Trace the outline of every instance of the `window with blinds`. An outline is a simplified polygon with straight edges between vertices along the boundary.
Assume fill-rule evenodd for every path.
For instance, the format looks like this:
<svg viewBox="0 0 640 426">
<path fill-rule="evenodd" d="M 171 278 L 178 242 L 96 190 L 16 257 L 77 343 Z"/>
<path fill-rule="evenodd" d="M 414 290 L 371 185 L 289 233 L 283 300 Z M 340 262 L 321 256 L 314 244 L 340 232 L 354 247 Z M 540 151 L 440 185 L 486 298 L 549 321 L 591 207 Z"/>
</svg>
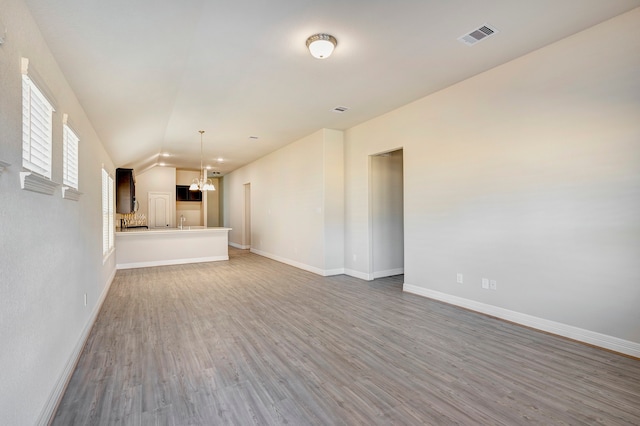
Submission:
<svg viewBox="0 0 640 426">
<path fill-rule="evenodd" d="M 77 135 L 73 132 L 69 126 L 65 124 L 63 127 L 63 184 L 75 189 L 78 189 L 78 151 L 79 139 Z"/>
<path fill-rule="evenodd" d="M 102 169 L 102 208 L 103 242 L 103 257 L 106 258 L 110 254 L 114 247 L 114 234 L 115 230 L 114 221 L 114 182 L 112 178 L 105 169 Z"/>
<path fill-rule="evenodd" d="M 32 81 L 27 74 L 23 74 L 22 79 L 23 115 L 23 167 L 29 170 L 45 177 L 51 180 L 52 146 L 52 115 L 54 111 L 53 107 L 40 90 Z"/>
</svg>

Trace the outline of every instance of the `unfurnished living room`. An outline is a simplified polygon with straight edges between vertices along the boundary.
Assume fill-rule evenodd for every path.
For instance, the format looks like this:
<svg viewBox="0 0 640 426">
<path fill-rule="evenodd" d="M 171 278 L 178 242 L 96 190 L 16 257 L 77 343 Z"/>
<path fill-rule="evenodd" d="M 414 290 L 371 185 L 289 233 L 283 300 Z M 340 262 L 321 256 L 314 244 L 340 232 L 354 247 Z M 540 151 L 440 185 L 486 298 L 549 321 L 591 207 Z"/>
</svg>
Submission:
<svg viewBox="0 0 640 426">
<path fill-rule="evenodd" d="M 640 425 L 640 0 L 491 1 L 269 1 L 222 2 L 210 0 L 110 2 L 71 0 L 0 0 L 0 425 L 164 425 L 578 424 Z"/>
</svg>

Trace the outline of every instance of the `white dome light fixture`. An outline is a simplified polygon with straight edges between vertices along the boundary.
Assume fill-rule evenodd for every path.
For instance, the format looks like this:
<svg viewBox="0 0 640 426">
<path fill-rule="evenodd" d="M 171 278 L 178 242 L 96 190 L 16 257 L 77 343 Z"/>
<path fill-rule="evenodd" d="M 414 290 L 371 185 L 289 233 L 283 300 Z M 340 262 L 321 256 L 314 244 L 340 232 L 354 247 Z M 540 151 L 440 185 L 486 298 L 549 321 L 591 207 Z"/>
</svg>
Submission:
<svg viewBox="0 0 640 426">
<path fill-rule="evenodd" d="M 336 38 L 328 34 L 321 33 L 310 36 L 306 41 L 306 44 L 312 56 L 319 59 L 324 59 L 329 57 L 332 53 L 337 44 Z"/>
</svg>

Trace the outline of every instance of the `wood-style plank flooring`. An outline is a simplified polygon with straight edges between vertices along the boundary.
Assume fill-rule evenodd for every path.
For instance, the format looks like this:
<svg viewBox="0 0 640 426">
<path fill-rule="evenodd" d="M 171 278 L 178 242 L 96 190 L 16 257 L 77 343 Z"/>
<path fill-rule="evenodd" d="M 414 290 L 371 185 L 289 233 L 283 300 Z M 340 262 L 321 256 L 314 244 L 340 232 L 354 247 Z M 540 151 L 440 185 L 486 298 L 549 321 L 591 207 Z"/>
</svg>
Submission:
<svg viewBox="0 0 640 426">
<path fill-rule="evenodd" d="M 460 424 L 465 425 L 578 424 L 640 425 L 640 361 L 542 333 L 414 295 L 402 293 L 402 276 L 368 282 L 345 276 L 324 278 L 244 251 L 230 249 L 230 261 L 119 271 L 55 416 L 53 425 L 371 425 Z"/>
</svg>

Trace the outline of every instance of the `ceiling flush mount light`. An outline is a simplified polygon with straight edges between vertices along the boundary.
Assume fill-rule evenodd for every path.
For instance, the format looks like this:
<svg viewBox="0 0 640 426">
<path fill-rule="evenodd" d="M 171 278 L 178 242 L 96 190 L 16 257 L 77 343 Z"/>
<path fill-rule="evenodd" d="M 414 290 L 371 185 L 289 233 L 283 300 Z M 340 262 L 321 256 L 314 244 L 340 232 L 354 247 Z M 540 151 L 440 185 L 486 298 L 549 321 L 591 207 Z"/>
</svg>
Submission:
<svg viewBox="0 0 640 426">
<path fill-rule="evenodd" d="M 190 191 L 198 191 L 198 190 L 202 192 L 206 191 L 215 190 L 215 188 L 211 180 L 206 178 L 205 170 L 203 167 L 203 136 L 204 130 L 200 130 L 199 132 L 201 136 L 201 178 L 194 178 L 189 188 Z"/>
<path fill-rule="evenodd" d="M 337 44 L 337 40 L 333 36 L 326 34 L 320 33 L 322 34 L 316 34 L 311 36 L 306 40 L 306 44 L 312 56 L 319 59 L 324 59 L 330 56 Z"/>
</svg>

